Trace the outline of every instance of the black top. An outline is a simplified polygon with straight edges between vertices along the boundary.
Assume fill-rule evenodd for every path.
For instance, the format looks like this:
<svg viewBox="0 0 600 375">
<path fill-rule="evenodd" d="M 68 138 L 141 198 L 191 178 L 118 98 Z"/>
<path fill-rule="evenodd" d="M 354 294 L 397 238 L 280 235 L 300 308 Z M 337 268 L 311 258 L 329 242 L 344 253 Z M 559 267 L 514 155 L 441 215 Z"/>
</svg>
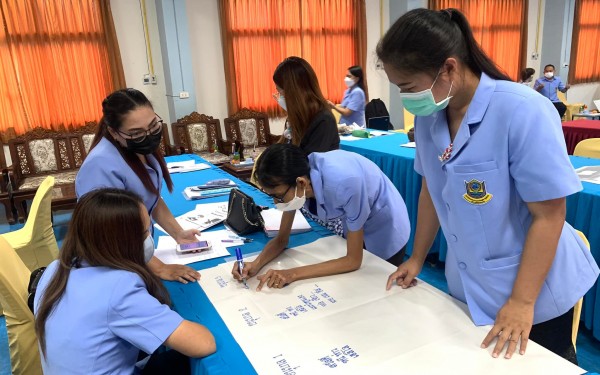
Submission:
<svg viewBox="0 0 600 375">
<path fill-rule="evenodd" d="M 339 149 L 340 140 L 335 119 L 335 118 L 330 110 L 323 110 L 318 112 L 309 125 L 306 133 L 300 143 L 300 147 L 307 155 L 313 152 L 325 152 Z"/>
</svg>

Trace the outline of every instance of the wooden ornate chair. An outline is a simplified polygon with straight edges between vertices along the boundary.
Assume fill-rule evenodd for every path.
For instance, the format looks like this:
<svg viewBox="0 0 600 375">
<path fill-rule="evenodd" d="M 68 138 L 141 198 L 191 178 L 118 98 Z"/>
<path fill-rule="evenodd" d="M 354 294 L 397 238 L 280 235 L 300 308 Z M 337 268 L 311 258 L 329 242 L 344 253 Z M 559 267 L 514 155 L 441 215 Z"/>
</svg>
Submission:
<svg viewBox="0 0 600 375">
<path fill-rule="evenodd" d="M 224 122 L 227 139 L 225 146 L 227 148 L 227 152 L 231 152 L 231 144 L 236 141 L 240 141 L 246 149 L 246 155 L 251 155 L 247 151 L 251 150 L 256 147 L 256 157 L 269 146 L 279 140 L 281 136 L 273 135 L 270 133 L 269 122 L 266 114 L 244 108 L 230 117 L 226 118 Z"/>
<path fill-rule="evenodd" d="M 87 154 L 98 125 L 94 123 L 89 123 L 71 132 L 63 132 L 40 128 L 35 128 L 20 136 L 9 141 L 9 148 L 13 162 L 13 168 L 10 180 L 13 201 L 18 213 L 19 220 L 23 222 L 27 214 L 25 202 L 33 198 L 37 189 L 46 176 L 53 176 L 55 180 L 55 187 L 53 191 L 52 209 L 66 209 L 73 208 L 76 201 L 74 186 L 75 177 Z"/>
<path fill-rule="evenodd" d="M 224 144 L 221 133 L 220 121 L 204 114 L 200 114 L 196 112 L 192 112 L 191 114 L 179 119 L 171 125 L 174 139 L 175 149 L 179 150 L 183 153 L 195 153 L 209 162 L 216 165 L 220 165 L 229 161 L 229 157 L 225 153 Z"/>
<path fill-rule="evenodd" d="M 0 204 L 4 205 L 6 218 L 9 224 L 14 224 L 16 220 L 16 210 L 13 203 L 12 196 L 12 192 L 9 175 L 11 172 L 6 163 L 5 155 L 3 150 L 0 150 L 0 168 L 1 172 L 0 179 Z M 0 146 L 2 146 L 1 142 Z"/>
</svg>

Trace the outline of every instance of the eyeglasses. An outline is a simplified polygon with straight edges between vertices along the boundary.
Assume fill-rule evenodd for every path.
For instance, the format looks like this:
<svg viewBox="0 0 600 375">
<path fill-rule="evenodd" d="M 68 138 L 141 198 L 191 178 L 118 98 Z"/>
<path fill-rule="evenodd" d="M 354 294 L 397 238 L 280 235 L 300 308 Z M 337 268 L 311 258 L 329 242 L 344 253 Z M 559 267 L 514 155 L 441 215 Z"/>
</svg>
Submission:
<svg viewBox="0 0 600 375">
<path fill-rule="evenodd" d="M 148 130 L 135 130 L 131 133 L 126 133 L 121 131 L 117 129 L 116 131 L 123 136 L 135 143 L 141 143 L 146 139 L 148 135 L 157 135 L 161 133 L 164 122 L 158 115 L 154 122 L 150 124 Z"/>
<path fill-rule="evenodd" d="M 289 185 L 286 191 L 280 196 L 278 196 L 271 194 L 268 193 L 263 190 L 262 189 L 263 193 L 264 193 L 270 197 L 278 203 L 284 203 L 284 198 L 287 194 L 292 186 L 293 185 Z"/>
</svg>

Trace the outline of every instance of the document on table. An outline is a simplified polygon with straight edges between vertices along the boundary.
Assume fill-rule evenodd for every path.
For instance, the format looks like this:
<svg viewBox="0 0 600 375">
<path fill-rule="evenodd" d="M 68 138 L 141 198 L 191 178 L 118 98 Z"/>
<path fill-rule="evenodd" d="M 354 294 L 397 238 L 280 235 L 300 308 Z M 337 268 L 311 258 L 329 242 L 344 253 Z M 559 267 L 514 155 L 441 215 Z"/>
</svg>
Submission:
<svg viewBox="0 0 600 375">
<path fill-rule="evenodd" d="M 248 288 L 231 277 L 232 261 L 203 271 L 200 284 L 250 361 L 258 374 L 379 374 L 400 372 L 410 374 L 469 373 L 504 374 L 511 373 L 543 373 L 582 374 L 583 370 L 530 341 L 525 356 L 515 355 L 510 361 L 490 357 L 493 346 L 487 351 L 478 347 L 491 327 L 475 327 L 464 304 L 423 282 L 410 289 L 393 288 L 389 291 L 384 290 L 387 278 L 396 268 L 365 250 L 361 269 L 349 273 L 298 281 L 280 289 L 270 289 L 265 286 L 261 292 L 255 291 L 259 281 L 254 277 L 247 280 Z M 262 275 L 269 269 L 285 269 L 312 264 L 343 256 L 346 251 L 346 240 L 336 236 L 331 236 L 294 249 L 289 249 L 261 270 Z"/>
<path fill-rule="evenodd" d="M 242 240 L 230 242 L 223 242 L 223 240 L 230 241 L 233 233 L 227 230 L 218 230 L 220 231 L 204 232 L 199 236 L 199 240 L 208 240 L 211 244 L 211 249 L 200 253 L 191 253 L 181 254 L 176 252 L 176 240 L 169 236 L 160 236 L 156 247 L 154 255 L 166 264 L 187 264 L 230 255 L 226 247 L 235 246 L 241 246 L 245 243 Z"/>
<path fill-rule="evenodd" d="M 198 204 L 194 210 L 179 216 L 175 218 L 184 230 L 189 229 L 197 229 L 201 231 L 221 223 L 225 220 L 227 216 L 228 202 L 218 202 L 216 203 Z M 165 233 L 164 229 L 157 223 L 154 223 L 155 228 Z"/>
<path fill-rule="evenodd" d="M 416 146 L 416 143 L 414 142 L 409 142 L 407 143 L 399 145 L 402 147 L 413 148 L 417 147 Z"/>
<path fill-rule="evenodd" d="M 170 174 L 179 173 L 208 169 L 210 168 L 210 165 L 205 163 L 200 163 L 196 164 L 195 160 L 188 160 L 184 161 L 171 162 L 167 163 L 167 168 Z"/>
<path fill-rule="evenodd" d="M 600 166 L 585 166 L 580 168 L 576 169 L 576 172 L 579 177 L 581 181 L 588 182 L 596 184 L 600 184 Z"/>
</svg>

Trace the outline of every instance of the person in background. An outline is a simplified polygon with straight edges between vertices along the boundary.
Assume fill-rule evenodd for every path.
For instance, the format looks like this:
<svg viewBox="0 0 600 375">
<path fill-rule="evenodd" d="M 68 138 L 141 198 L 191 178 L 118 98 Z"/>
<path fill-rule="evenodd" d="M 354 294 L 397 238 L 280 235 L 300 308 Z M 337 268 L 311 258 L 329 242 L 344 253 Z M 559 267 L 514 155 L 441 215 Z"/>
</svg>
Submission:
<svg viewBox="0 0 600 375">
<path fill-rule="evenodd" d="M 521 71 L 520 75 L 520 79 L 519 83 L 529 86 L 530 86 L 532 81 L 533 81 L 533 75 L 535 74 L 535 70 L 532 68 L 526 68 Z"/>
<path fill-rule="evenodd" d="M 184 319 L 169 307 L 169 296 L 160 279 L 149 270 L 144 258 L 145 248 L 151 246 L 150 219 L 144 203 L 137 195 L 124 190 L 109 188 L 95 190 L 82 196 L 76 206 L 58 259 L 50 264 L 40 279 L 34 300 L 35 326 L 42 355 L 42 365 L 44 374 L 133 374 L 141 350 L 146 353 L 153 353 L 141 374 L 167 373 L 190 374 L 189 357 L 205 357 L 216 350 L 215 338 L 204 326 Z M 163 344 L 175 350 L 157 351 Z"/>
<path fill-rule="evenodd" d="M 135 89 L 128 88 L 116 91 L 107 96 L 102 103 L 103 115 L 89 153 L 85 159 L 76 177 L 75 184 L 76 194 L 78 198 L 94 189 L 109 187 L 124 189 L 135 193 L 141 197 L 149 215 L 172 237 L 179 243 L 197 242 L 198 230 L 183 230 L 161 197 L 162 182 L 165 181 L 170 192 L 174 187 L 164 159 L 159 149 L 164 122 L 155 112 L 150 102 L 143 93 Z M 153 249 L 148 248 L 146 259 L 151 270 L 164 280 L 174 280 L 185 283 L 199 279 L 201 275 L 189 266 L 174 264 L 165 264 L 153 255 Z"/>
<path fill-rule="evenodd" d="M 300 148 L 287 144 L 275 144 L 266 149 L 258 160 L 256 176 L 264 192 L 273 198 L 277 209 L 282 210 L 283 214 L 278 235 L 267 243 L 264 249 L 253 262 L 247 262 L 241 275 L 236 264 L 232 271 L 234 278 L 240 280 L 255 276 L 264 266 L 282 253 L 287 246 L 296 210 L 303 207 L 322 220 L 341 218 L 347 243 L 347 254 L 340 258 L 313 265 L 284 270 L 271 269 L 259 276 L 258 291 L 266 284 L 269 288 L 281 288 L 295 281 L 317 277 L 354 271 L 360 267 L 362 262 L 363 247 L 375 255 L 396 265 L 403 261 L 404 249 L 410 234 L 410 225 L 405 203 L 394 185 L 373 162 L 355 153 L 338 150 L 322 153 L 312 153 L 307 157 Z"/>
<path fill-rule="evenodd" d="M 328 104 L 321 91 L 317 77 L 314 71 L 307 61 L 299 57 L 291 56 L 282 61 L 274 71 L 273 78 L 277 91 L 274 98 L 286 112 L 288 116 L 282 141 L 300 147 L 307 155 L 313 152 L 325 152 L 338 149 L 340 140 L 335 119 L 329 108 Z"/>
<path fill-rule="evenodd" d="M 571 337 L 574 305 L 596 282 L 599 270 L 593 257 L 573 227 L 565 222 L 566 197 L 583 188 L 568 158 L 561 123 L 549 101 L 526 87 L 510 80 L 483 51 L 475 39 L 465 15 L 455 9 L 434 10 L 416 9 L 403 14 L 390 28 L 377 46 L 377 54 L 391 83 L 398 87 L 404 108 L 415 115 L 415 138 L 417 145 L 414 167 L 422 177 L 413 253 L 388 279 L 387 289 L 394 284 L 409 288 L 419 273 L 440 226 L 448 243 L 445 270 L 450 295 L 467 304 L 475 325 L 494 325 L 480 344 L 485 349 L 496 340 L 491 356 L 498 357 L 506 349 L 504 358 L 511 358 L 518 346 L 520 355 L 525 354 L 529 339 L 574 362 L 576 358 Z"/>
<path fill-rule="evenodd" d="M 551 101 L 558 113 L 561 120 L 566 111 L 567 107 L 557 96 L 557 89 L 565 94 L 570 87 L 570 85 L 565 85 L 559 77 L 554 75 L 555 71 L 554 65 L 549 64 L 544 67 L 544 75 L 536 80 L 533 88 Z"/>
<path fill-rule="evenodd" d="M 354 123 L 362 127 L 366 127 L 365 116 L 365 108 L 367 101 L 365 80 L 363 71 L 360 66 L 351 66 L 348 70 L 344 81 L 347 87 L 344 93 L 343 99 L 341 104 L 335 104 L 329 100 L 328 102 L 331 107 L 342 115 L 339 121 L 340 124 L 352 125 Z"/>
</svg>

